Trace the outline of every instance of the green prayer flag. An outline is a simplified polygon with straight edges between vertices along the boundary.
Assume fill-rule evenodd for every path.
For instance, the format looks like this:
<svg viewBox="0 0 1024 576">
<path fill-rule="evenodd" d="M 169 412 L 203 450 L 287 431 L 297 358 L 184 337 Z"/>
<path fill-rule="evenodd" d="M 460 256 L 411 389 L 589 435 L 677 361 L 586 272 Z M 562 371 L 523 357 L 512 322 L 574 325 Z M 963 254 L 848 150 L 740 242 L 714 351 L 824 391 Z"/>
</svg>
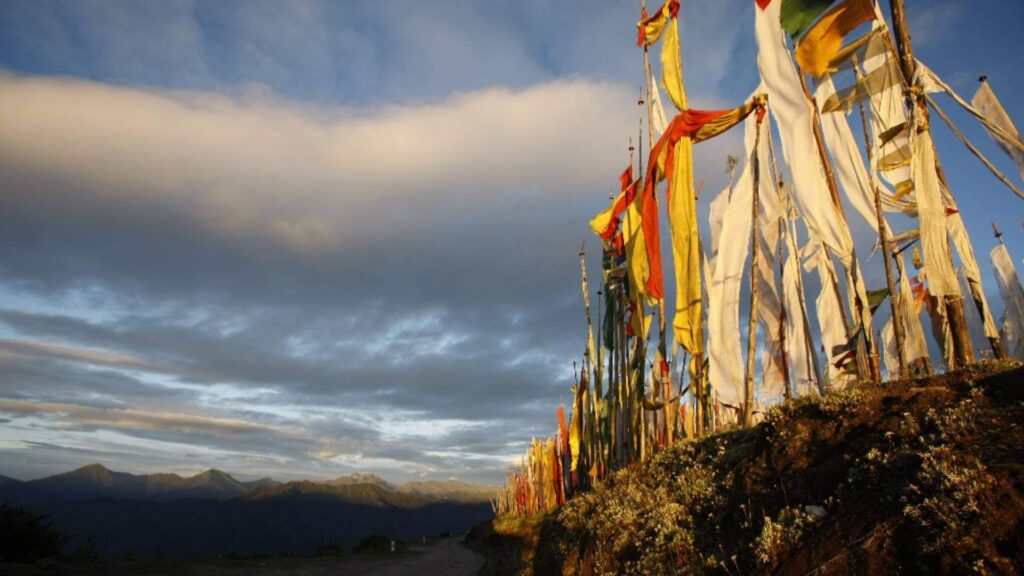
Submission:
<svg viewBox="0 0 1024 576">
<path fill-rule="evenodd" d="M 603 323 L 603 332 L 604 347 L 609 350 L 614 350 L 615 346 L 616 319 L 618 315 L 616 299 L 612 293 L 611 287 L 606 283 L 604 287 L 605 307 L 605 313 Z"/>
<path fill-rule="evenodd" d="M 822 13 L 832 4 L 834 0 L 782 0 L 780 12 L 780 18 L 782 27 L 794 40 L 801 36 Z"/>
<path fill-rule="evenodd" d="M 889 295 L 888 287 L 876 290 L 869 290 L 867 294 L 869 305 L 872 313 L 882 304 Z"/>
</svg>

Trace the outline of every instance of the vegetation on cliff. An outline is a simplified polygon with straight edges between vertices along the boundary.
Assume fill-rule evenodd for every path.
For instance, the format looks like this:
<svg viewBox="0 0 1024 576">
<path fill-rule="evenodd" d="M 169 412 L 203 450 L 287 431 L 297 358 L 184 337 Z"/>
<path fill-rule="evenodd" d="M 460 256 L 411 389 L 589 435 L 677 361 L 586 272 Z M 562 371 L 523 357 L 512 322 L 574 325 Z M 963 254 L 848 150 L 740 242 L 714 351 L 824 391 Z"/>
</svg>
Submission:
<svg viewBox="0 0 1024 576">
<path fill-rule="evenodd" d="M 470 540 L 490 557 L 485 573 L 564 574 L 785 574 L 970 573 L 1013 574 L 1024 570 L 1024 368 L 1006 363 L 983 363 L 955 373 L 920 380 L 858 385 L 820 397 L 802 397 L 773 408 L 757 427 L 729 431 L 671 447 L 649 460 L 617 473 L 591 491 L 549 515 L 523 519 L 501 518 L 474 531 Z"/>
</svg>

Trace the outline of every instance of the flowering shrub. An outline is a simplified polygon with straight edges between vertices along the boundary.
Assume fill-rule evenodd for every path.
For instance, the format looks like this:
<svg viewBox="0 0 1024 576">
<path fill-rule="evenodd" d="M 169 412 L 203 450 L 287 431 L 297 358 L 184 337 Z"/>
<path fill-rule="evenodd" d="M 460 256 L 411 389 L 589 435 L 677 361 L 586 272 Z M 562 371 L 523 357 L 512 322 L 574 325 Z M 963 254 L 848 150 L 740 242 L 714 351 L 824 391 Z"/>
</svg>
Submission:
<svg viewBox="0 0 1024 576">
<path fill-rule="evenodd" d="M 779 560 L 784 559 L 801 540 L 805 533 L 815 522 L 816 518 L 797 508 L 787 507 L 782 509 L 775 520 L 769 517 L 764 517 L 764 523 L 761 533 L 757 538 L 754 544 L 754 551 L 759 563 L 763 565 L 775 565 Z"/>
</svg>

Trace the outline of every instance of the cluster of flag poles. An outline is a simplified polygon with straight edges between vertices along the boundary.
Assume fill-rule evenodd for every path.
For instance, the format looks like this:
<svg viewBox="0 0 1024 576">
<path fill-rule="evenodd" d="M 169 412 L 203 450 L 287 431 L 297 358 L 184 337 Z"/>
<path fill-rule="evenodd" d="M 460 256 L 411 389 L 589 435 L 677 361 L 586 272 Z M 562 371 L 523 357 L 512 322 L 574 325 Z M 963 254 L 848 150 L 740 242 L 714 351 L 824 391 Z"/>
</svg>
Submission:
<svg viewBox="0 0 1024 576">
<path fill-rule="evenodd" d="M 648 157 L 644 163 L 644 120 L 611 204 L 589 223 L 602 244 L 602 275 L 597 301 L 596 337 L 584 250 L 579 251 L 588 342 L 572 393 L 571 419 L 560 406 L 555 437 L 533 442 L 493 503 L 496 514 L 528 515 L 555 508 L 615 470 L 625 468 L 682 439 L 694 438 L 731 426 L 753 426 L 766 406 L 792 396 L 823 393 L 856 381 L 881 381 L 883 366 L 889 378 L 908 378 L 966 366 L 979 357 L 1024 359 L 1024 290 L 1000 234 L 990 257 L 1006 309 L 998 326 L 987 300 L 973 246 L 933 145 L 930 124 L 933 110 L 996 177 L 1022 199 L 1023 193 L 959 131 L 931 95 L 944 92 L 976 118 L 1015 162 L 1024 180 L 1024 143 L 985 78 L 970 104 L 913 56 L 902 0 L 891 0 L 892 33 L 874 0 L 754 0 L 760 84 L 748 100 L 732 110 L 705 111 L 688 108 L 678 37 L 679 0 L 669 0 L 651 15 L 642 1 L 637 42 L 642 48 Z M 738 178 L 736 158 L 729 161 L 729 186 L 710 203 L 710 243 L 699 232 L 692 147 L 743 124 L 746 154 Z M 851 233 L 848 206 L 875 232 L 884 267 L 886 286 L 869 291 Z M 676 291 L 669 348 L 661 249 L 661 211 L 666 212 Z M 814 303 L 818 325 L 815 340 L 803 273 L 816 273 L 821 288 Z M 746 278 L 749 296 L 745 359 L 741 350 L 740 296 Z M 933 360 L 921 319 L 923 310 L 941 354 Z M 648 49 L 660 44 L 661 83 L 653 74 Z M 872 318 L 888 299 L 889 319 L 876 333 Z M 662 105 L 662 87 L 677 112 L 670 121 Z M 756 380 L 759 326 L 761 335 L 761 378 Z M 914 272 L 906 268 L 905 253 L 911 249 Z M 892 215 L 905 225 L 902 231 L 893 230 Z M 858 38 L 854 33 L 868 24 L 871 30 Z"/>
</svg>

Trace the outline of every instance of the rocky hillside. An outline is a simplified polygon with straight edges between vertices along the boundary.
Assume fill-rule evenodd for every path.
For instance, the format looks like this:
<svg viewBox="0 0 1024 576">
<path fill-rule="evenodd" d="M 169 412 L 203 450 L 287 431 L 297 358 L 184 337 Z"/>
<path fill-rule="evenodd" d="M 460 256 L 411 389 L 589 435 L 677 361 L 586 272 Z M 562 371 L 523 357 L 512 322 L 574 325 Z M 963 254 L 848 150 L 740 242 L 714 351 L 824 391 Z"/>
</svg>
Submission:
<svg viewBox="0 0 1024 576">
<path fill-rule="evenodd" d="M 520 519 L 498 519 L 476 528 L 469 541 L 490 558 L 484 574 L 927 574 L 950 573 L 1014 574 L 1024 572 L 1024 369 L 1017 365 L 991 363 L 924 380 L 858 385 L 846 391 L 793 400 L 771 410 L 761 425 L 680 444 L 633 468 L 616 473 L 609 481 L 548 516 Z"/>
</svg>

